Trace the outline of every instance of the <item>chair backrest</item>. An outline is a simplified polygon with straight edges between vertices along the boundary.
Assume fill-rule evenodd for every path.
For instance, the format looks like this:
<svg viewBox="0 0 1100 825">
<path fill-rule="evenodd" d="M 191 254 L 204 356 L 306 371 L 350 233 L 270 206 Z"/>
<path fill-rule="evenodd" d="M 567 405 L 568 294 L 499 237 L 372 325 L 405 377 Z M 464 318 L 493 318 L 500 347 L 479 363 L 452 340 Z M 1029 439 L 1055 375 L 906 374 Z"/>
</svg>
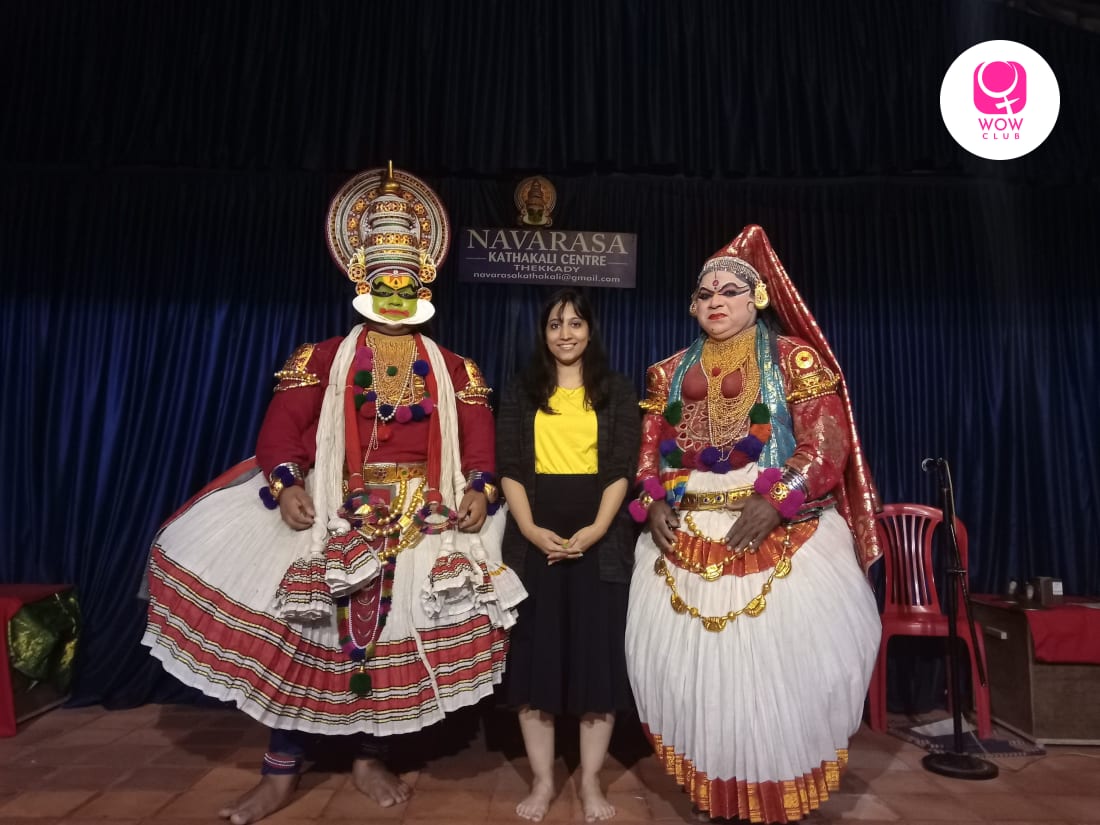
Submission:
<svg viewBox="0 0 1100 825">
<path fill-rule="evenodd" d="M 885 613 L 922 610 L 938 613 L 942 611 L 936 587 L 933 560 L 933 539 L 936 529 L 943 521 L 942 510 L 922 504 L 886 504 L 876 518 L 876 530 L 883 548 L 885 564 Z M 968 570 L 968 540 L 966 527 L 956 515 L 955 524 L 963 570 Z"/>
</svg>

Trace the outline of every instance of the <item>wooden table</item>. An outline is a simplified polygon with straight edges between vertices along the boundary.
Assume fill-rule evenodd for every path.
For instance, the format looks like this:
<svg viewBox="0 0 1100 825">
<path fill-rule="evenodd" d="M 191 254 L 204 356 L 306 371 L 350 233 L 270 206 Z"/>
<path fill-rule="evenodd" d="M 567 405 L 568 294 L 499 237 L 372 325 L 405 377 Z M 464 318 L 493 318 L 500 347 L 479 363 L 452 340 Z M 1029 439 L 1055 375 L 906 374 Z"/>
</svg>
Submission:
<svg viewBox="0 0 1100 825">
<path fill-rule="evenodd" d="M 1100 745 L 1100 662 L 1079 661 L 1094 655 L 1088 651 L 1069 654 L 1066 658 L 1078 661 L 1050 662 L 1037 657 L 1029 616 L 1032 611 L 1023 609 L 1018 603 L 997 596 L 973 595 L 974 619 L 983 626 L 988 668 L 992 717 L 999 723 L 1039 743 Z M 1090 611 L 1061 615 L 1077 628 L 1083 621 L 1100 623 L 1100 610 L 1084 607 L 1078 601 L 1041 609 L 1044 615 L 1035 617 L 1048 625 L 1060 616 L 1055 611 Z M 1066 651 L 1065 639 L 1060 650 Z"/>
</svg>

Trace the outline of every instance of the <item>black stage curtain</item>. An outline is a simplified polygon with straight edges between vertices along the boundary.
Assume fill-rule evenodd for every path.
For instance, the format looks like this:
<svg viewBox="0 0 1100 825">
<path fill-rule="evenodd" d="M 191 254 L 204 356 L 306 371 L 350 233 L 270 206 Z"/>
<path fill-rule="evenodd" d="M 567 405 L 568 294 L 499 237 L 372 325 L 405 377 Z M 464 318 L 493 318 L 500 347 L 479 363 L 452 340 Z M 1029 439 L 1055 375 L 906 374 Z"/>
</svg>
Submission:
<svg viewBox="0 0 1100 825">
<path fill-rule="evenodd" d="M 138 644 L 144 611 L 135 594 L 155 528 L 204 482 L 251 453 L 274 373 L 297 344 L 343 333 L 353 321 L 350 286 L 326 256 L 322 224 L 329 199 L 351 171 L 393 160 L 437 186 L 456 227 L 512 225 L 512 188 L 526 171 L 550 172 L 559 192 L 557 227 L 639 234 L 638 287 L 594 294 L 614 362 L 640 386 L 646 365 L 690 343 L 688 294 L 701 261 L 751 221 L 763 225 L 845 366 L 868 456 L 886 501 L 936 501 L 919 460 L 941 454 L 954 464 L 960 514 L 970 527 L 973 590 L 998 590 L 1010 576 L 1061 575 L 1070 593 L 1100 592 L 1090 517 L 1100 494 L 1091 386 L 1098 372 L 1100 294 L 1095 251 L 1096 155 L 1086 137 L 1100 122 L 1092 84 L 1100 69 L 1099 38 L 985 3 L 833 4 L 580 2 L 522 4 L 503 3 L 393 4 L 26 4 L 3 30 L 4 118 L 0 120 L 0 323 L 4 384 L 0 416 L 0 581 L 71 581 L 78 585 L 87 616 L 75 700 L 124 705 L 181 695 Z M 1047 145 L 1019 161 L 987 165 L 954 147 L 938 120 L 938 84 L 952 56 L 970 43 L 1004 35 L 1044 53 L 1062 82 L 1062 119 Z M 453 257 L 435 285 L 438 341 L 479 361 L 499 389 L 529 354 L 540 289 L 456 284 Z"/>
<path fill-rule="evenodd" d="M 939 172 L 1002 175 L 1006 166 L 973 157 L 953 143 L 939 119 L 939 89 L 945 70 L 965 47 L 989 39 L 1013 39 L 1040 51 L 1064 85 L 1058 130 L 1033 154 L 1010 165 L 1013 174 L 1042 180 L 1096 178 L 1100 169 L 1093 147 L 1100 127 L 1094 84 L 1100 73 L 1096 36 L 984 0 L 767 0 L 527 0 L 421 0 L 415 3 L 349 2 L 303 3 L 296 0 L 173 3 L 26 0 L 8 3 L 0 52 L 1 143 L 10 162 L 272 169 L 357 170 L 391 158 L 417 173 L 493 176 L 528 168 L 545 173 L 612 172 L 785 177 Z"/>
</svg>

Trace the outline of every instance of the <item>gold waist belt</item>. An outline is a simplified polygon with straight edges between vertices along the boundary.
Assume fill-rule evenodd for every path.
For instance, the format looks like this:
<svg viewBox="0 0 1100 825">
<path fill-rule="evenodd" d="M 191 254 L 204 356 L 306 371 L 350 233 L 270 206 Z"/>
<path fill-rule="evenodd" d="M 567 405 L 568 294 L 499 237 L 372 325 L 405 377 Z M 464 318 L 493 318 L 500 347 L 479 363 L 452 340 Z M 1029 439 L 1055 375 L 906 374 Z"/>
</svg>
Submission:
<svg viewBox="0 0 1100 825">
<path fill-rule="evenodd" d="M 364 484 L 395 484 L 405 481 L 425 478 L 427 473 L 427 463 L 365 463 L 362 467 L 362 476 Z"/>
<path fill-rule="evenodd" d="M 746 499 L 755 491 L 751 485 L 727 491 L 704 492 L 698 493 L 684 493 L 678 508 L 683 511 L 697 511 L 720 510 L 726 509 L 727 505 L 739 501 Z"/>
</svg>

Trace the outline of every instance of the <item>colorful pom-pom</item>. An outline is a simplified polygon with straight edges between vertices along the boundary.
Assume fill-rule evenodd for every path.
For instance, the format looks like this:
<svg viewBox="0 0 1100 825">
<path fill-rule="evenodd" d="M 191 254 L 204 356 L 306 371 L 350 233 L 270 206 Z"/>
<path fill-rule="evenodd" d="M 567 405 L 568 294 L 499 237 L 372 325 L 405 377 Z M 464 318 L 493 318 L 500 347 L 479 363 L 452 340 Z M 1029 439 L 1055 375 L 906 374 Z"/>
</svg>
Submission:
<svg viewBox="0 0 1100 825">
<path fill-rule="evenodd" d="M 394 416 L 395 412 L 395 408 L 389 404 L 383 404 L 378 407 L 378 415 L 384 419 L 388 419 Z"/>
<path fill-rule="evenodd" d="M 647 519 L 648 515 L 647 511 L 641 504 L 641 502 L 636 499 L 631 501 L 628 507 L 628 511 L 633 520 L 640 524 L 644 523 Z"/>
<path fill-rule="evenodd" d="M 413 421 L 420 421 L 425 418 L 426 414 L 422 404 L 413 404 L 410 408 L 411 417 Z"/>
<path fill-rule="evenodd" d="M 662 456 L 667 456 L 677 449 L 677 441 L 673 438 L 661 440 L 659 447 L 659 451 Z"/>
<path fill-rule="evenodd" d="M 709 469 L 713 467 L 716 462 L 720 460 L 721 454 L 719 450 L 713 446 L 708 446 L 699 453 L 698 463 L 703 467 Z"/>
<path fill-rule="evenodd" d="M 354 366 L 360 370 L 370 370 L 373 366 L 373 351 L 368 347 L 359 347 L 356 351 L 353 362 Z"/>
<path fill-rule="evenodd" d="M 369 402 L 375 402 L 377 399 L 377 394 L 374 390 L 370 390 L 364 395 L 365 399 Z"/>
<path fill-rule="evenodd" d="M 766 404 L 762 402 L 758 402 L 749 410 L 749 421 L 753 424 L 765 424 L 770 422 L 771 416 L 770 410 Z"/>
<path fill-rule="evenodd" d="M 359 411 L 367 400 L 366 396 L 357 394 L 354 397 L 355 410 Z"/>
<path fill-rule="evenodd" d="M 665 495 L 665 488 L 658 478 L 654 476 L 650 476 L 644 481 L 642 486 L 644 491 L 655 500 L 664 499 Z"/>
<path fill-rule="evenodd" d="M 717 474 L 724 474 L 729 472 L 732 467 L 730 460 L 728 458 L 724 459 L 720 459 L 713 464 L 710 471 Z"/>
<path fill-rule="evenodd" d="M 683 407 L 682 401 L 678 400 L 667 405 L 663 415 L 665 419 L 671 426 L 676 426 L 682 421 Z"/>
<path fill-rule="evenodd" d="M 435 404 L 434 400 L 427 396 L 420 402 L 419 406 L 423 409 L 425 415 L 430 415 L 435 408 Z"/>
<path fill-rule="evenodd" d="M 429 364 L 422 359 L 417 359 L 412 366 L 413 371 L 417 376 L 424 377 L 428 375 L 429 371 Z"/>
<path fill-rule="evenodd" d="M 270 510 L 278 509 L 278 503 L 268 487 L 262 487 L 259 492 L 259 496 L 265 507 Z"/>
<path fill-rule="evenodd" d="M 397 375 L 398 370 L 396 366 L 390 365 L 385 369 L 387 376 L 393 377 Z"/>
<path fill-rule="evenodd" d="M 408 423 L 412 418 L 412 412 L 408 406 L 400 406 L 396 408 L 394 415 L 396 421 L 401 424 Z"/>
<path fill-rule="evenodd" d="M 359 696 L 366 696 L 370 694 L 371 690 L 371 680 L 369 675 L 365 671 L 353 674 L 349 681 L 349 687 L 352 692 Z"/>
<path fill-rule="evenodd" d="M 372 376 L 370 372 L 366 370 L 360 370 L 356 372 L 353 380 L 355 385 L 359 387 L 369 387 L 372 382 Z"/>
<path fill-rule="evenodd" d="M 752 461 L 758 460 L 764 446 L 763 441 L 751 434 L 740 440 L 737 446 L 738 451 L 742 452 Z"/>
</svg>

